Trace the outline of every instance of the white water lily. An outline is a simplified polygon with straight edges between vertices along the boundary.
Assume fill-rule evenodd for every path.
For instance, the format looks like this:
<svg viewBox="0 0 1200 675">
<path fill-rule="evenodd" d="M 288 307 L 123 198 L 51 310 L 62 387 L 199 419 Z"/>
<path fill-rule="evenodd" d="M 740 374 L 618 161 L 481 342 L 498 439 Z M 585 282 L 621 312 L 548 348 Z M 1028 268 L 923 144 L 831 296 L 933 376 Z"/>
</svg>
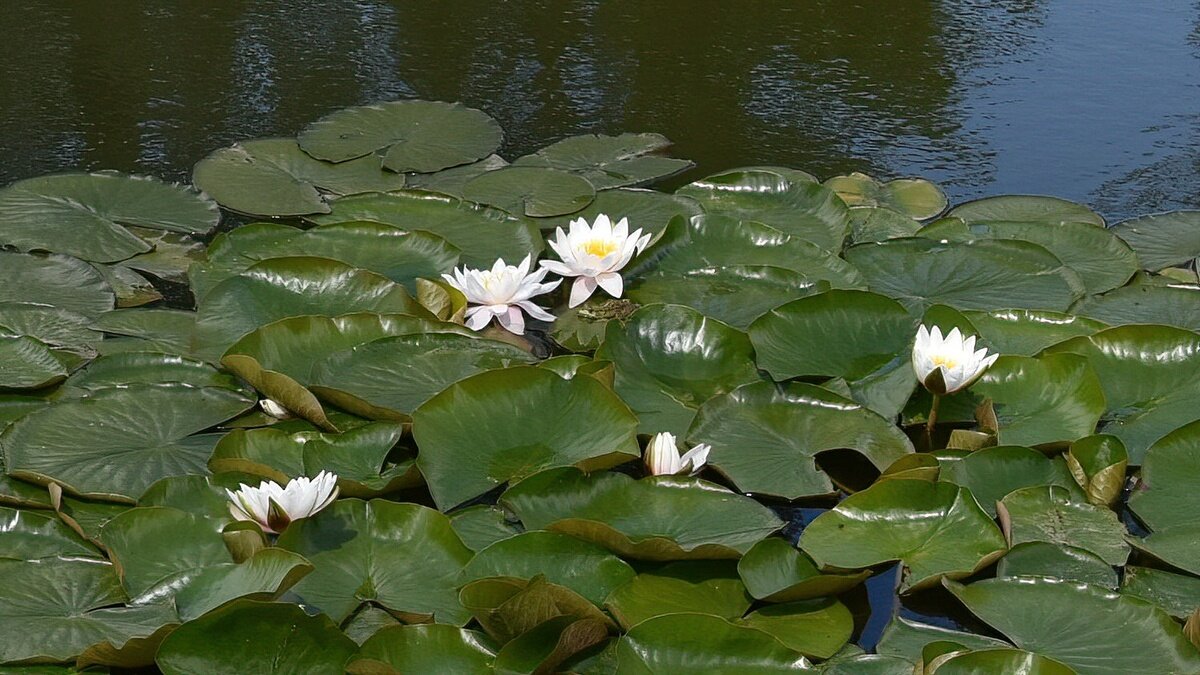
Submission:
<svg viewBox="0 0 1200 675">
<path fill-rule="evenodd" d="M 912 354 L 912 363 L 918 379 L 935 395 L 950 394 L 970 386 L 998 358 L 997 354 L 989 355 L 986 348 L 975 350 L 976 336 L 964 337 L 956 327 L 944 338 L 939 327 L 935 326 L 930 329 L 922 324 L 918 331 Z"/>
<path fill-rule="evenodd" d="M 475 331 L 483 330 L 494 316 L 503 328 L 517 335 L 524 334 L 525 323 L 522 310 L 534 318 L 544 321 L 553 321 L 555 317 L 532 302 L 531 298 L 555 289 L 562 282 L 541 283 L 549 270 L 543 269 L 530 273 L 531 257 L 527 256 L 518 266 L 507 265 L 503 259 L 498 259 L 490 270 L 479 270 L 465 268 L 455 269 L 453 275 L 443 273 L 443 278 L 452 286 L 463 293 L 471 307 L 465 312 L 466 326 Z"/>
<path fill-rule="evenodd" d="M 695 474 L 705 465 L 711 448 L 708 444 L 699 444 L 681 455 L 674 434 L 663 432 L 653 436 L 647 446 L 644 457 L 645 466 L 651 475 Z"/>
<path fill-rule="evenodd" d="M 265 532 L 280 533 L 291 521 L 312 516 L 332 503 L 338 495 L 337 476 L 327 471 L 321 471 L 315 478 L 299 477 L 289 481 L 285 488 L 272 481 L 264 481 L 256 488 L 242 484 L 237 492 L 225 490 L 231 502 L 228 509 L 236 520 L 257 522 Z"/>
<path fill-rule="evenodd" d="M 571 221 L 568 234 L 558 227 L 555 239 L 547 241 L 562 261 L 544 260 L 540 262 L 543 267 L 564 277 L 576 277 L 570 294 L 569 307 L 576 307 L 590 297 L 598 286 L 615 298 L 620 298 L 623 292 L 623 281 L 619 272 L 635 255 L 645 249 L 651 238 L 650 233 L 644 234 L 640 228 L 630 233 L 627 218 L 623 218 L 614 226 L 607 215 L 600 213 L 590 227 L 583 217 Z"/>
<path fill-rule="evenodd" d="M 269 398 L 264 398 L 259 401 L 259 405 L 263 412 L 272 417 L 281 420 L 291 419 L 293 416 L 283 405 Z"/>
</svg>

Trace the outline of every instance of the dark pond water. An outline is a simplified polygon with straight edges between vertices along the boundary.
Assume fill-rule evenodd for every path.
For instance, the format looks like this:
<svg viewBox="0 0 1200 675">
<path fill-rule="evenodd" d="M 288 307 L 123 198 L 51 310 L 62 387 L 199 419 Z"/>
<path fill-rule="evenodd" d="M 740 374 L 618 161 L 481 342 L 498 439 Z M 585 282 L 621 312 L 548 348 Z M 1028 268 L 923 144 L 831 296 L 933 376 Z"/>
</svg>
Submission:
<svg viewBox="0 0 1200 675">
<path fill-rule="evenodd" d="M 823 176 L 859 169 L 880 175 L 919 174 L 941 181 L 956 201 L 986 194 L 1017 192 L 1050 193 L 1090 203 L 1112 219 L 1155 210 L 1200 205 L 1200 7 L 1195 0 L 944 0 L 748 2 L 710 6 L 688 0 L 386 2 L 381 0 L 229 0 L 182 3 L 5 0 L 0 6 L 0 183 L 49 171 L 108 168 L 185 179 L 192 164 L 212 149 L 247 137 L 294 134 L 307 122 L 339 107 L 401 97 L 461 100 L 496 115 L 508 132 L 505 154 L 516 155 L 577 132 L 659 131 L 676 141 L 676 153 L 699 163 L 690 177 L 741 164 L 786 163 Z"/>
</svg>

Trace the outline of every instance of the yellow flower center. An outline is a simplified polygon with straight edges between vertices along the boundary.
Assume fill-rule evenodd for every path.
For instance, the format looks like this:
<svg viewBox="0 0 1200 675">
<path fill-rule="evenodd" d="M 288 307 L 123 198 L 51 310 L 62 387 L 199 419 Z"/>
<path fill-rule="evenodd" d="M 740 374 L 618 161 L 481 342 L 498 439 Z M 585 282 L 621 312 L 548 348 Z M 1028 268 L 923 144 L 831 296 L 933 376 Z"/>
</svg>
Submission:
<svg viewBox="0 0 1200 675">
<path fill-rule="evenodd" d="M 617 247 L 616 243 L 610 239 L 591 239 L 584 244 L 583 249 L 584 252 L 602 258 L 616 251 Z"/>
<path fill-rule="evenodd" d="M 932 363 L 936 366 L 940 366 L 947 370 L 953 369 L 957 364 L 957 362 L 951 358 L 941 355 L 935 355 L 931 357 Z"/>
</svg>

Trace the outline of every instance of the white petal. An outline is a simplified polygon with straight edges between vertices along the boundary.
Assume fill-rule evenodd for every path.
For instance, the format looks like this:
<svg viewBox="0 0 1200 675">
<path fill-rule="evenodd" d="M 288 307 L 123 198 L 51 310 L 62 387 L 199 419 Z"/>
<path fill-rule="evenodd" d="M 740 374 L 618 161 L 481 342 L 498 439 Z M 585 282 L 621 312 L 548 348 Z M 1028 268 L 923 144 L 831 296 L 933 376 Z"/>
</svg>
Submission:
<svg viewBox="0 0 1200 675">
<path fill-rule="evenodd" d="M 606 273 L 598 275 L 595 279 L 597 285 L 615 298 L 620 298 L 623 291 L 623 281 L 621 276 L 616 273 Z"/>
<path fill-rule="evenodd" d="M 571 309 L 581 304 L 591 296 L 597 287 L 597 283 L 594 278 L 585 276 L 579 276 L 573 284 L 568 305 Z"/>
<path fill-rule="evenodd" d="M 561 276 L 566 277 L 578 276 L 578 272 L 577 272 L 567 265 L 561 262 L 550 260 L 543 260 L 538 262 L 543 268 Z"/>
<path fill-rule="evenodd" d="M 467 310 L 466 317 L 466 325 L 470 330 L 479 331 L 483 329 L 490 322 L 493 315 L 486 307 L 474 307 Z"/>
<path fill-rule="evenodd" d="M 543 321 L 552 322 L 556 317 L 539 306 L 529 301 L 521 301 L 517 305 L 526 312 L 533 318 Z"/>
<path fill-rule="evenodd" d="M 498 320 L 501 326 L 508 331 L 518 335 L 523 335 L 525 326 L 524 317 L 519 307 L 512 306 L 504 313 L 497 316 Z"/>
<path fill-rule="evenodd" d="M 697 472 L 706 464 L 708 455 L 711 449 L 710 445 L 704 443 L 697 445 L 687 452 L 681 457 L 681 468 L 686 471 L 693 473 Z"/>
</svg>

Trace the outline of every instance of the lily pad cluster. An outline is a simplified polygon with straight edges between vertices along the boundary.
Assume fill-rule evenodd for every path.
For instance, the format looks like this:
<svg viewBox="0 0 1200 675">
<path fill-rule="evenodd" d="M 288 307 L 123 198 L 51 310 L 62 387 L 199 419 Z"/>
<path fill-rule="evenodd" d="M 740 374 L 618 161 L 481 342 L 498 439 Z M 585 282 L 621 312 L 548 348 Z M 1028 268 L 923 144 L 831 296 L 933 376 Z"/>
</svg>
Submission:
<svg viewBox="0 0 1200 675">
<path fill-rule="evenodd" d="M 569 138 L 522 157 L 501 158 L 503 131 L 487 113 L 449 102 L 399 101 L 332 112 L 289 139 L 247 139 L 199 161 L 190 187 L 108 172 L 34 177 L 0 189 L 0 667 L 25 672 L 155 668 L 164 673 L 269 672 L 675 673 L 722 672 L 1123 674 L 1200 672 L 1200 319 L 1200 213 L 1157 214 L 1110 226 L 1088 207 L 1045 196 L 999 196 L 952 207 L 935 184 L 919 178 L 817 177 L 789 167 L 749 166 L 699 178 L 671 193 L 645 187 L 693 166 L 665 154 L 670 141 L 651 132 Z M 932 333 L 991 355 L 956 380 L 956 364 L 912 355 L 922 325 L 921 354 Z M 891 601 L 868 605 L 866 583 L 893 586 Z M 864 638 L 871 613 L 889 619 L 879 640 Z M 161 289 L 183 283 L 191 297 L 166 305 Z"/>
</svg>

